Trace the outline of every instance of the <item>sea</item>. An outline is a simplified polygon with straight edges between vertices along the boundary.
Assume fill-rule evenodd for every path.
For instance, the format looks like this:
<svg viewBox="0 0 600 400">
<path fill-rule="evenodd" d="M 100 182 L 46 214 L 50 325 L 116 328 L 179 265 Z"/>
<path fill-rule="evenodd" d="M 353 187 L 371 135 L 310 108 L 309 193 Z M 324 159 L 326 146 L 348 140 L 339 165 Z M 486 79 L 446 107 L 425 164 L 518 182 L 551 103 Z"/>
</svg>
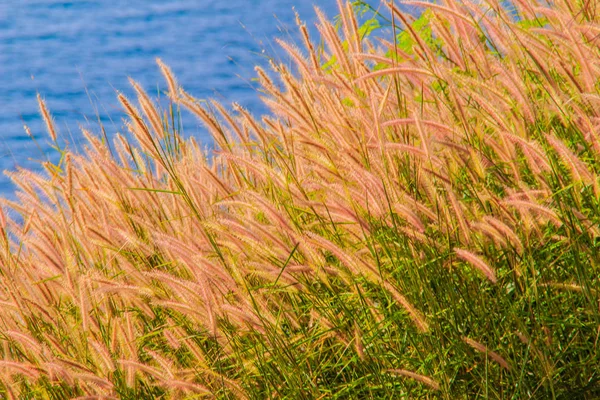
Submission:
<svg viewBox="0 0 600 400">
<path fill-rule="evenodd" d="M 338 13 L 336 0 L 146 0 L 0 0 L 0 171 L 13 171 L 21 167 L 40 171 L 40 163 L 47 160 L 57 163 L 61 152 L 54 148 L 40 116 L 36 98 L 39 93 L 46 102 L 57 127 L 60 145 L 81 152 L 85 144 L 81 132 L 82 127 L 100 136 L 100 122 L 104 127 L 109 138 L 118 132 L 124 132 L 122 110 L 117 100 L 118 92 L 134 98 L 128 79 L 133 78 L 143 86 L 150 95 L 158 97 L 167 88 L 154 59 L 159 58 L 169 65 L 184 89 L 199 99 L 215 99 L 226 105 L 237 102 L 258 116 L 268 112 L 260 100 L 255 78 L 254 65 L 268 66 L 269 57 L 285 63 L 290 60 L 275 42 L 276 38 L 301 43 L 294 17 L 297 12 L 317 42 L 315 4 L 332 20 Z M 205 129 L 191 116 L 183 115 L 184 135 L 195 136 L 198 141 L 210 147 L 211 141 Z M 0 197 L 14 199 L 15 186 L 5 174 L 0 174 Z M 32 135 L 26 133 L 24 125 L 28 126 Z"/>
</svg>

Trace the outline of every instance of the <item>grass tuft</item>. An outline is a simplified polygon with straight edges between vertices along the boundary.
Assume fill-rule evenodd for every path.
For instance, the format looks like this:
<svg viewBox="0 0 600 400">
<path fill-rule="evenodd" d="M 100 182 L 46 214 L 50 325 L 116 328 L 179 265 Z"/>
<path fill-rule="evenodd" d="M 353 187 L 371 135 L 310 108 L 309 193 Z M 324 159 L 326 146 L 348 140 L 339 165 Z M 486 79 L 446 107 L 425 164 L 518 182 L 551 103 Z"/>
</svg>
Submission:
<svg viewBox="0 0 600 400">
<path fill-rule="evenodd" d="M 43 173 L 21 170 L 9 173 L 19 188 L 16 202 L 4 201 L 0 219 L 0 398 L 257 398 L 405 398 L 592 399 L 600 397 L 600 96 L 599 16 L 593 1 L 445 1 L 435 4 L 409 2 L 427 9 L 416 19 L 388 1 L 377 11 L 381 18 L 360 26 L 355 9 L 340 1 L 340 19 L 334 25 L 317 9 L 322 46 L 315 45 L 298 19 L 305 49 L 281 42 L 293 65 L 271 63 L 272 72 L 257 69 L 263 100 L 272 113 L 258 118 L 235 104 L 231 113 L 216 102 L 200 102 L 181 88 L 169 68 L 157 59 L 168 85 L 169 109 L 161 109 L 133 79 L 138 106 L 120 93 L 131 141 L 117 134 L 113 146 L 86 131 L 87 146 L 81 154 L 59 146 L 50 113 L 40 97 L 40 109 L 61 158 L 57 164 L 45 163 Z M 181 135 L 180 111 L 196 114 L 214 139 L 214 152 Z"/>
</svg>

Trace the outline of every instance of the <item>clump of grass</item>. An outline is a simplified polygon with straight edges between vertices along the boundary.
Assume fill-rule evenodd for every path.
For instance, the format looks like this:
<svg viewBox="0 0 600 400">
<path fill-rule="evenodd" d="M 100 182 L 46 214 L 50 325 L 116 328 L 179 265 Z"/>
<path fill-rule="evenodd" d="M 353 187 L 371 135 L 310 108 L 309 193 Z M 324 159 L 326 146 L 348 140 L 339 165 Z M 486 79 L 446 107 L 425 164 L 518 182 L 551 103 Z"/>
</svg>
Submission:
<svg viewBox="0 0 600 400">
<path fill-rule="evenodd" d="M 317 50 L 302 27 L 305 50 L 281 43 L 292 59 L 294 70 L 273 62 L 271 73 L 257 69 L 270 115 L 257 119 L 238 105 L 232 114 L 215 102 L 208 110 L 180 87 L 168 67 L 159 61 L 174 108 L 164 111 L 134 82 L 138 106 L 124 96 L 118 96 L 129 117 L 125 124 L 135 142 L 116 134 L 113 153 L 100 139 L 85 131 L 89 143 L 83 155 L 64 149 L 59 164 L 46 163 L 43 175 L 22 169 L 10 174 L 19 186 L 18 201 L 5 203 L 24 223 L 2 212 L 0 267 L 0 392 L 6 398 L 449 398 L 595 398 L 600 394 L 599 311 L 600 211 L 599 16 L 594 2 L 514 0 L 511 6 L 492 0 L 477 2 L 451 0 L 423 5 L 428 10 L 417 20 L 390 3 L 383 3 L 393 20 L 389 38 L 381 30 L 377 44 L 364 37 L 351 6 L 340 2 L 339 30 L 317 9 L 324 48 Z M 175 107 L 185 108 L 199 117 L 214 138 L 215 151 L 208 152 L 178 134 Z M 55 140 L 50 114 L 42 103 L 41 109 Z"/>
</svg>

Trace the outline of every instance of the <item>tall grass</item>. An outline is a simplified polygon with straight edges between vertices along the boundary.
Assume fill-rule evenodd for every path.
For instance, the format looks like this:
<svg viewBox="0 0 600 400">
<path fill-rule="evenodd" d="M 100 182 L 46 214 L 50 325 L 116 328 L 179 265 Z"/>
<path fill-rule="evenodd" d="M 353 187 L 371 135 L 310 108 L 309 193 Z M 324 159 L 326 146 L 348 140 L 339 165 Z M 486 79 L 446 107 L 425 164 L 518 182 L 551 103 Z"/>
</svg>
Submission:
<svg viewBox="0 0 600 400">
<path fill-rule="evenodd" d="M 510 9 L 497 0 L 472 1 L 449 0 L 425 6 L 427 11 L 417 20 L 387 1 L 379 11 L 394 20 L 391 29 L 365 39 L 350 4 L 340 4 L 340 27 L 335 26 L 317 9 L 323 47 L 317 46 L 300 23 L 304 49 L 280 42 L 293 61 L 291 67 L 273 62 L 270 73 L 257 68 L 264 100 L 273 114 L 257 119 L 236 104 L 232 113 L 214 101 L 207 108 L 180 87 L 168 67 L 159 61 L 173 106 L 164 111 L 133 81 L 137 102 L 118 96 L 128 117 L 125 124 L 134 142 L 117 133 L 112 150 L 89 131 L 83 155 L 61 148 L 61 162 L 44 164 L 45 173 L 20 170 L 10 174 L 19 187 L 17 202 L 6 201 L 0 224 L 2 241 L 0 277 L 1 396 L 8 398 L 204 398 L 537 398 L 592 399 L 600 396 L 600 16 L 597 2 L 516 0 Z M 214 138 L 215 151 L 205 151 L 193 140 L 178 135 L 177 112 L 180 108 L 196 114 Z M 57 136 L 49 111 L 39 102 L 53 140 Z"/>
</svg>

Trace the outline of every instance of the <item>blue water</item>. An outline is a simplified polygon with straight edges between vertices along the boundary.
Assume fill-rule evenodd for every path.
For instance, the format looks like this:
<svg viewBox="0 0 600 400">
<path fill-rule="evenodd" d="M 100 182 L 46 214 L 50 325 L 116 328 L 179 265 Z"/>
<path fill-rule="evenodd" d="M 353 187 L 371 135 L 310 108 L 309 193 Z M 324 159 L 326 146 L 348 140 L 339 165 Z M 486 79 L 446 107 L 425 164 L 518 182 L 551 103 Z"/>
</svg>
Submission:
<svg viewBox="0 0 600 400">
<path fill-rule="evenodd" d="M 62 143 L 67 142 L 71 148 L 82 149 L 80 125 L 100 135 L 97 120 L 98 114 L 109 135 L 123 131 L 121 110 L 115 95 L 117 90 L 132 96 L 127 77 L 135 78 L 153 95 L 166 88 L 154 59 L 159 57 L 172 68 L 182 86 L 197 98 L 215 98 L 226 104 L 235 101 L 256 113 L 267 112 L 260 102 L 253 80 L 255 64 L 267 65 L 267 56 L 275 56 L 285 61 L 285 55 L 274 43 L 275 38 L 298 40 L 293 5 L 316 36 L 315 17 L 312 0 L 97 0 L 93 1 L 23 0 L 0 0 L 0 170 L 14 170 L 17 166 L 39 169 L 39 162 L 47 157 L 56 160 L 57 152 L 51 149 L 50 142 L 38 113 L 36 94 L 41 93 L 54 117 Z M 206 143 L 210 142 L 205 130 L 191 117 L 185 117 L 185 132 Z M 331 19 L 338 13 L 335 0 L 314 0 Z M 3 173 L 0 177 L 0 196 L 13 198 L 14 186 Z M 24 123 L 29 126 L 36 140 L 29 139 L 23 128 Z"/>
</svg>

